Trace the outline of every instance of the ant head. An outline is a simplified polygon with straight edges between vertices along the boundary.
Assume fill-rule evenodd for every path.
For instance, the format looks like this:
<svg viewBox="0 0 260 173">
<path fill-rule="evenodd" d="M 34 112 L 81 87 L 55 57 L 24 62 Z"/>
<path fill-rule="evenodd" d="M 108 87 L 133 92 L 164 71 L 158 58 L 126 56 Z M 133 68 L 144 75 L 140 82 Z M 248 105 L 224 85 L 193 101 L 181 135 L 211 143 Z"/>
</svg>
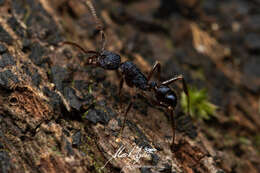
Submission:
<svg viewBox="0 0 260 173">
<path fill-rule="evenodd" d="M 119 68 L 121 61 L 121 59 L 120 55 L 117 54 L 109 51 L 104 51 L 101 53 L 101 57 L 98 58 L 100 58 L 99 62 L 101 67 L 108 70 L 115 70 Z"/>
</svg>

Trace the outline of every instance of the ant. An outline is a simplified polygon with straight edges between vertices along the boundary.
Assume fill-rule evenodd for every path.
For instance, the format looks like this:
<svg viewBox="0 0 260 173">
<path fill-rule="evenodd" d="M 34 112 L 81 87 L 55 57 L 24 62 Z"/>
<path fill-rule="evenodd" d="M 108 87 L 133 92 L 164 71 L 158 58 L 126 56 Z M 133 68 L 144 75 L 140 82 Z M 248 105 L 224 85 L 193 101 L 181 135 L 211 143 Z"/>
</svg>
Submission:
<svg viewBox="0 0 260 173">
<path fill-rule="evenodd" d="M 129 61 L 121 62 L 121 57 L 116 53 L 104 50 L 105 44 L 105 36 L 104 31 L 102 25 L 97 16 L 93 5 L 90 0 L 86 0 L 85 3 L 89 8 L 92 14 L 95 19 L 97 24 L 96 28 L 100 31 L 101 35 L 102 46 L 100 51 L 92 51 L 86 50 L 82 47 L 76 43 L 68 41 L 61 42 L 61 45 L 68 44 L 74 46 L 78 48 L 83 52 L 87 54 L 93 54 L 87 60 L 86 65 L 93 65 L 102 68 L 106 70 L 116 70 L 120 76 L 120 80 L 118 93 L 120 97 L 120 95 L 124 82 L 131 88 L 136 88 L 142 91 L 148 92 L 152 92 L 155 96 L 156 100 L 150 97 L 148 98 L 152 100 L 153 104 L 166 108 L 170 113 L 170 117 L 172 125 L 172 131 L 173 135 L 172 142 L 172 148 L 174 148 L 175 134 L 176 124 L 175 126 L 174 111 L 178 101 L 176 93 L 169 87 L 169 85 L 181 79 L 184 92 L 187 96 L 188 112 L 189 115 L 190 109 L 189 93 L 188 90 L 187 85 L 182 75 L 179 75 L 163 82 L 159 82 L 151 81 L 151 78 L 157 69 L 158 76 L 160 76 L 161 68 L 160 64 L 157 60 L 148 74 L 148 76 L 144 75 L 138 67 L 134 63 Z M 134 101 L 134 97 L 133 96 L 124 114 L 124 119 L 123 124 L 120 130 L 119 136 L 120 138 L 126 123 L 128 113 L 132 106 Z"/>
</svg>

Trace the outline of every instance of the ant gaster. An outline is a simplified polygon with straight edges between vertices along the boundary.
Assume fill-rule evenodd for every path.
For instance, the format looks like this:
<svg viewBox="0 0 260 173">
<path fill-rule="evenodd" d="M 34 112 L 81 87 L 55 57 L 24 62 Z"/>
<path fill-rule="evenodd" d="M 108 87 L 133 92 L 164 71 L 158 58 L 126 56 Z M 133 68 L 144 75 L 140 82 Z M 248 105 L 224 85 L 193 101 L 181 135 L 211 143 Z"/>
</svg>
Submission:
<svg viewBox="0 0 260 173">
<path fill-rule="evenodd" d="M 135 64 L 129 61 L 123 62 L 121 64 L 121 58 L 118 54 L 108 51 L 104 50 L 105 44 L 105 36 L 102 25 L 97 16 L 94 8 L 90 0 L 86 0 L 85 3 L 89 8 L 92 14 L 96 21 L 97 25 L 97 30 L 99 30 L 101 34 L 102 46 L 100 51 L 90 51 L 86 50 L 76 43 L 67 41 L 61 43 L 63 44 L 68 44 L 74 46 L 78 48 L 82 51 L 87 54 L 93 54 L 87 60 L 85 64 L 100 67 L 106 70 L 115 70 L 119 73 L 121 77 L 119 87 L 119 96 L 124 83 L 125 81 L 127 85 L 132 88 L 134 87 L 143 91 L 150 92 L 154 94 L 156 99 L 149 97 L 152 101 L 154 105 L 155 104 L 165 108 L 170 111 L 170 117 L 172 124 L 172 131 L 173 135 L 172 142 L 172 147 L 174 147 L 175 133 L 175 129 L 174 110 L 177 104 L 177 94 L 168 86 L 176 81 L 181 80 L 182 82 L 184 92 L 187 96 L 188 108 L 188 115 L 189 113 L 189 95 L 186 83 L 182 75 L 179 75 L 163 82 L 159 82 L 151 81 L 151 78 L 156 70 L 160 77 L 161 65 L 157 60 L 153 67 L 150 71 L 147 77 L 145 76 Z M 120 138 L 125 126 L 127 115 L 133 104 L 133 96 L 124 114 L 124 120 L 119 135 Z"/>
</svg>

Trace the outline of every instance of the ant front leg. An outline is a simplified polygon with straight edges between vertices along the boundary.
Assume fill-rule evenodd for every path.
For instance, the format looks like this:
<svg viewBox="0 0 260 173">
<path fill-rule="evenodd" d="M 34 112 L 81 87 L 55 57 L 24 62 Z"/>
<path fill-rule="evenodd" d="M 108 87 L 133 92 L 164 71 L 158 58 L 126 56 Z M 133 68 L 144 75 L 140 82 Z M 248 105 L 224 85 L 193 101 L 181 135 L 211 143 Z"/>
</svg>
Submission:
<svg viewBox="0 0 260 173">
<path fill-rule="evenodd" d="M 147 78 L 148 82 L 149 82 L 152 76 L 156 69 L 157 69 L 157 71 L 159 79 L 160 81 L 160 78 L 161 66 L 159 61 L 156 61 L 154 65 L 153 66 L 153 67 L 149 73 Z"/>
<path fill-rule="evenodd" d="M 181 80 L 182 80 L 183 89 L 184 91 L 187 96 L 188 113 L 190 116 L 190 100 L 188 88 L 185 79 L 184 81 L 184 77 L 181 75 L 177 75 L 179 76 L 170 79 L 163 82 L 162 81 L 162 85 L 167 85 L 167 86 L 176 81 Z"/>
</svg>

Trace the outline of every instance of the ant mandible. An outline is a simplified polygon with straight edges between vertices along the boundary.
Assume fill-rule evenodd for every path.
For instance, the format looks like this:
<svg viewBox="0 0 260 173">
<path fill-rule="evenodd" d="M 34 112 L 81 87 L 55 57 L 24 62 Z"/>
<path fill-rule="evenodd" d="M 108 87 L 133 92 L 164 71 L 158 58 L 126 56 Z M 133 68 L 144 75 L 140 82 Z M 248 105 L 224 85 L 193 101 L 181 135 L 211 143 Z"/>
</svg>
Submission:
<svg viewBox="0 0 260 173">
<path fill-rule="evenodd" d="M 150 92 L 154 94 L 156 99 L 149 97 L 152 101 L 155 104 L 165 108 L 170 112 L 170 117 L 172 125 L 172 131 L 173 135 L 172 142 L 172 148 L 174 148 L 175 134 L 175 128 L 174 110 L 178 102 L 176 93 L 168 86 L 176 81 L 181 80 L 184 92 L 187 96 L 188 114 L 189 114 L 190 107 L 189 94 L 188 90 L 187 85 L 182 75 L 179 75 L 163 82 L 159 82 L 151 81 L 151 78 L 156 70 L 160 77 L 161 65 L 157 60 L 149 72 L 147 77 L 143 74 L 139 68 L 132 62 L 128 61 L 121 63 L 121 58 L 118 54 L 105 50 L 105 35 L 102 24 L 96 14 L 96 12 L 92 3 L 90 0 L 85 0 L 85 5 L 87 5 L 91 11 L 92 15 L 95 19 L 97 25 L 96 28 L 100 31 L 101 35 L 102 46 L 100 51 L 92 51 L 86 50 L 82 47 L 76 43 L 68 41 L 61 42 L 61 45 L 68 44 L 74 46 L 78 48 L 83 52 L 87 54 L 93 54 L 87 60 L 86 65 L 93 65 L 102 68 L 106 70 L 116 70 L 121 76 L 118 93 L 120 97 L 120 93 L 125 81 L 128 86 L 132 88 L 134 87 L 143 91 Z M 119 133 L 120 138 L 126 123 L 128 113 L 132 106 L 134 101 L 133 96 L 124 114 L 124 121 Z"/>
</svg>

